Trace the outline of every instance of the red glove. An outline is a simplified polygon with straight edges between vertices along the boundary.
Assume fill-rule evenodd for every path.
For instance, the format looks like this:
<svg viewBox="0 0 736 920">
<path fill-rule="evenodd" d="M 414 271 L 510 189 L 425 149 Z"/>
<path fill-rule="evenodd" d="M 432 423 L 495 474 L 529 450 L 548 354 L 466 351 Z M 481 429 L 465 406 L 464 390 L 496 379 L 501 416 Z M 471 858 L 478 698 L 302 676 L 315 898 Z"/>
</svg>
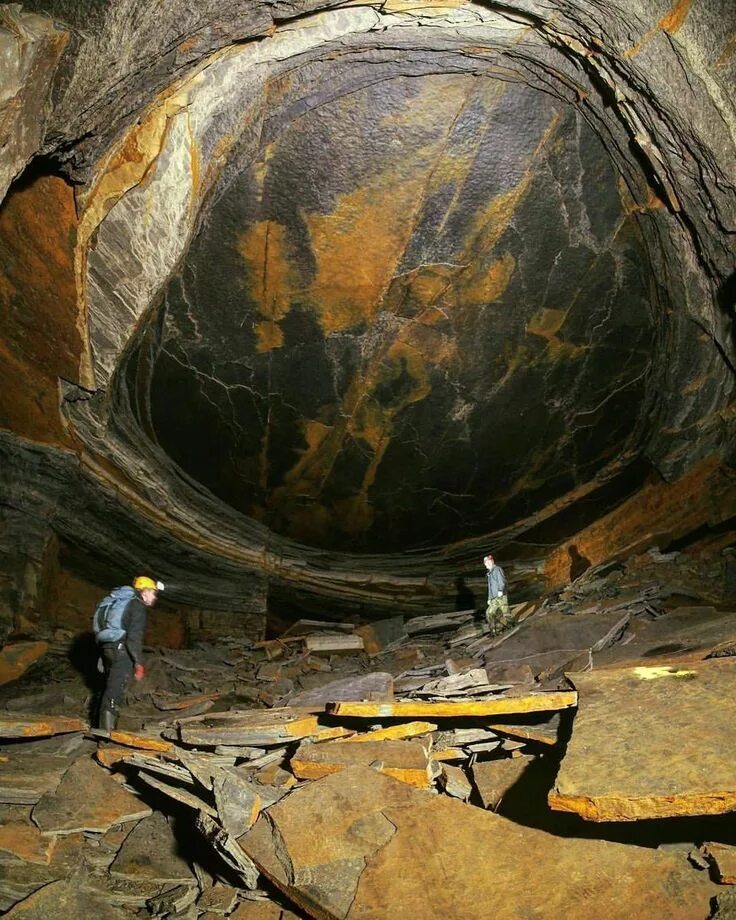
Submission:
<svg viewBox="0 0 736 920">
<path fill-rule="evenodd" d="M 134 674 L 136 680 L 140 680 L 144 678 L 145 674 L 145 670 L 143 664 L 136 664 Z"/>
</svg>

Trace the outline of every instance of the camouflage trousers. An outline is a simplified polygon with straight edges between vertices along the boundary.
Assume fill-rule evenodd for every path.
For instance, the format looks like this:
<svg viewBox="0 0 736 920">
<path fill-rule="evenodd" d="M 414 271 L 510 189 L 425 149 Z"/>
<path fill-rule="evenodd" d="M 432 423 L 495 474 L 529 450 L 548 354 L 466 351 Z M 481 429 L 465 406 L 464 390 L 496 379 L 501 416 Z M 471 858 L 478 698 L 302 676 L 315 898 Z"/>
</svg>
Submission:
<svg viewBox="0 0 736 920">
<path fill-rule="evenodd" d="M 486 615 L 490 629 L 491 635 L 499 635 L 512 627 L 515 623 L 515 619 L 509 610 L 508 598 L 505 593 L 502 597 L 496 597 L 489 600 L 487 604 Z"/>
</svg>

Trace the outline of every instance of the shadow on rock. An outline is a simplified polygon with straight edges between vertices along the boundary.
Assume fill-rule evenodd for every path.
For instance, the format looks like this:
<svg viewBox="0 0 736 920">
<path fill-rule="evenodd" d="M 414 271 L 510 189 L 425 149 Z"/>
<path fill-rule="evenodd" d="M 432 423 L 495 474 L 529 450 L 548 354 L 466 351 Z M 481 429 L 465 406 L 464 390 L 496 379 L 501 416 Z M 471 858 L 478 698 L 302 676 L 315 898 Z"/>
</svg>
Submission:
<svg viewBox="0 0 736 920">
<path fill-rule="evenodd" d="M 92 694 L 90 702 L 88 715 L 90 720 L 94 721 L 99 700 L 105 685 L 104 674 L 97 668 L 100 657 L 99 649 L 92 632 L 85 632 L 77 635 L 70 644 L 67 655 L 69 661 L 72 666 L 81 676 L 86 687 Z"/>
</svg>

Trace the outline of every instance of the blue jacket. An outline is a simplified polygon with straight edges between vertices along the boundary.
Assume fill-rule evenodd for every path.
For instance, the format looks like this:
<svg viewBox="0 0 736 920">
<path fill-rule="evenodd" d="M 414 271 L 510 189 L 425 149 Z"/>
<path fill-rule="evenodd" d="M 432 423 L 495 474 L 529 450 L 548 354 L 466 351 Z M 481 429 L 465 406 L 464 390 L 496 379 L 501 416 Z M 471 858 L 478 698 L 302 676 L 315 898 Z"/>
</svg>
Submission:
<svg viewBox="0 0 736 920">
<path fill-rule="evenodd" d="M 494 565 L 493 569 L 487 572 L 488 592 L 488 597 L 489 601 L 494 598 L 498 597 L 499 592 L 506 594 L 506 578 L 503 570 L 499 565 Z"/>
</svg>

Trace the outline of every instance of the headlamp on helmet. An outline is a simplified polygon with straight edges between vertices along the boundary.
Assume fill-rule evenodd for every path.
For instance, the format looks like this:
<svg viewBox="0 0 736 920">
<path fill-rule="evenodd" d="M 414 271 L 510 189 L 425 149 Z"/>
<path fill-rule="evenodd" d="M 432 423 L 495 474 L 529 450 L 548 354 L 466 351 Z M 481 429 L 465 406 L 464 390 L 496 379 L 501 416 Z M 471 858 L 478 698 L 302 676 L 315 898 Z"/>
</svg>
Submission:
<svg viewBox="0 0 736 920">
<path fill-rule="evenodd" d="M 137 576 L 133 582 L 133 586 L 138 592 L 147 589 L 151 589 L 160 592 L 164 590 L 164 584 L 160 581 L 155 581 L 151 578 L 147 576 Z"/>
</svg>

